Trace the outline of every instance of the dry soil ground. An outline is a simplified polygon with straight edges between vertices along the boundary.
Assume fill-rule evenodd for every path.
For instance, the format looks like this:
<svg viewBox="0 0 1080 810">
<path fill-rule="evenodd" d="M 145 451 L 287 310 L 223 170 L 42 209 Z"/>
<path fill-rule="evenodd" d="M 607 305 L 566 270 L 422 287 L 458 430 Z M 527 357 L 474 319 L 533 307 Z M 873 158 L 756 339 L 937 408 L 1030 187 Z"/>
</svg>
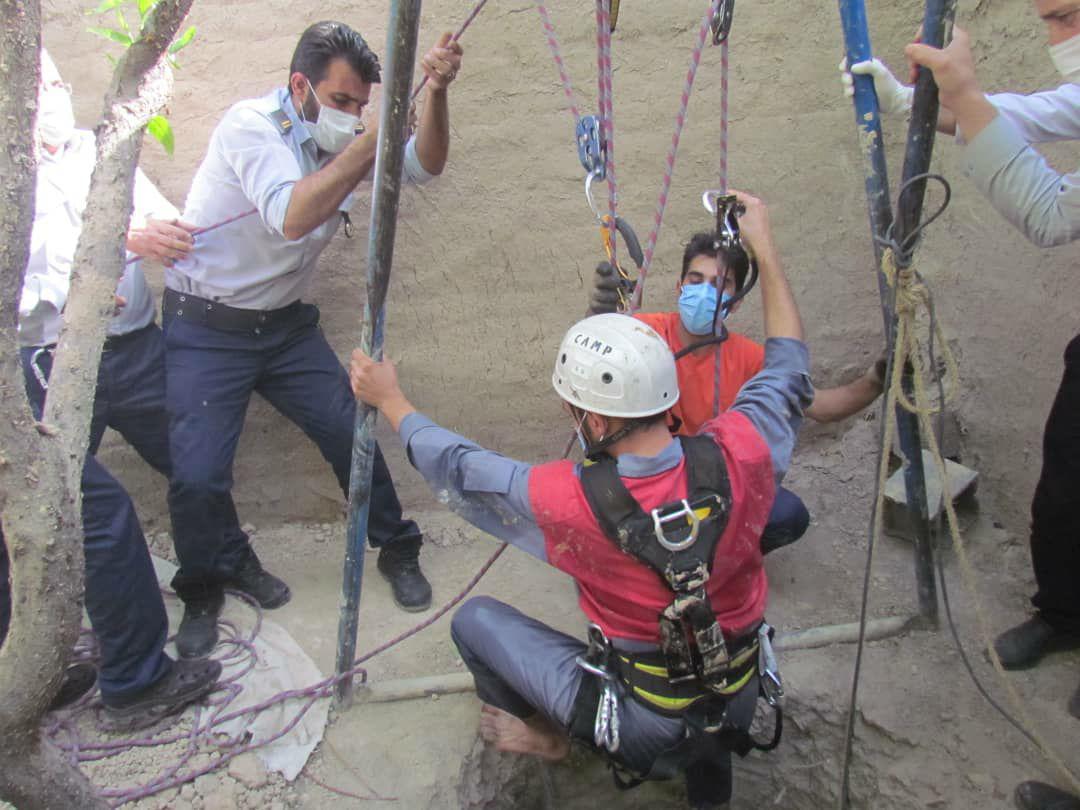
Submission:
<svg viewBox="0 0 1080 810">
<path fill-rule="evenodd" d="M 547 383 L 549 358 L 565 326 L 580 313 L 599 246 L 584 200 L 564 101 L 530 2 L 493 0 L 467 34 L 465 67 L 453 92 L 454 153 L 444 178 L 404 196 L 386 342 L 419 406 L 453 428 L 513 455 L 539 461 L 561 448 L 566 431 Z M 846 378 L 869 363 L 879 350 L 880 323 L 851 112 L 838 90 L 839 27 L 835 2 L 760 0 L 738 6 L 733 44 L 732 182 L 769 200 L 789 272 L 804 312 L 819 385 Z M 954 181 L 954 206 L 926 240 L 921 262 L 963 366 L 964 393 L 957 405 L 965 461 L 980 470 L 982 507 L 969 537 L 993 628 L 1021 619 L 1031 584 L 1024 539 L 1025 510 L 1038 468 L 1040 429 L 1060 372 L 1060 352 L 1076 327 L 1074 250 L 1037 251 L 1006 227 L 959 173 L 953 145 L 943 140 L 936 165 Z M 1045 773 L 1029 747 L 975 696 L 945 633 L 918 633 L 869 645 L 855 784 L 859 807 L 1005 807 L 1014 782 Z M 262 402 L 253 404 L 237 464 L 237 503 L 266 563 L 292 583 L 295 600 L 276 615 L 326 671 L 332 666 L 341 562 L 340 494 L 315 449 Z M 200 35 L 184 55 L 171 114 L 179 145 L 171 160 L 148 143 L 143 165 L 171 198 L 180 204 L 214 123 L 229 104 L 281 84 L 297 34 L 310 22 L 333 16 L 353 23 L 381 50 L 386 28 L 386 3 L 348 0 L 314 8 L 281 0 L 196 2 L 192 16 Z M 816 521 L 804 541 L 769 558 L 773 620 L 782 630 L 852 620 L 858 608 L 877 422 L 856 419 L 832 428 L 807 427 L 789 483 L 809 504 Z M 460 696 L 355 709 L 337 718 L 307 771 L 325 783 L 413 808 L 458 806 L 459 767 L 474 741 L 476 698 Z M 704 2 L 685 0 L 646 3 L 626 0 L 615 44 L 616 121 L 623 213 L 644 232 L 651 214 L 689 48 Z M 772 758 L 755 757 L 742 769 L 736 806 L 827 807 L 836 793 L 843 708 L 854 650 L 839 647 L 787 655 L 784 664 L 792 695 L 788 741 Z M 668 308 L 683 239 L 708 224 L 697 199 L 715 179 L 718 108 L 718 53 L 706 52 L 647 299 L 654 308 Z M 1052 74 L 1029 3 L 1013 0 L 962 3 L 961 14 L 976 36 L 981 73 L 989 88 L 1031 90 L 1050 85 Z M 392 436 L 382 436 L 407 508 L 424 525 L 430 542 L 422 556 L 440 602 L 455 594 L 493 546 L 445 514 L 408 467 Z M 75 89 L 79 122 L 89 126 L 98 110 L 108 67 L 78 0 L 47 2 L 46 44 Z M 223 775 L 142 803 L 145 807 L 358 807 L 370 804 L 332 794 L 305 775 L 290 787 L 273 780 L 257 789 Z M 366 228 L 351 243 L 341 238 L 326 252 L 313 296 L 332 344 L 344 357 L 357 339 Z M 479 586 L 575 633 L 582 626 L 568 581 L 510 551 Z M 1041 728 L 1078 766 L 1075 722 L 1064 715 L 1064 702 L 1078 681 L 1075 655 L 1014 677 Z M 669 792 L 616 795 L 601 773 L 554 768 L 518 806 L 566 807 L 600 802 L 678 806 Z M 373 680 L 461 671 L 443 622 L 371 663 Z M 592 4 L 562 0 L 549 3 L 585 110 L 595 97 Z M 911 556 L 905 541 L 885 540 L 873 578 L 872 614 L 905 615 L 915 603 Z M 103 456 L 131 488 L 155 545 L 166 549 L 163 483 L 115 441 Z M 895 67 L 919 17 L 918 2 L 868 2 L 877 52 Z M 405 629 L 415 619 L 393 608 L 384 583 L 374 574 L 366 580 L 360 649 Z M 472 4 L 463 0 L 432 0 L 425 5 L 421 43 L 458 24 Z M 945 554 L 963 635 L 973 651 L 979 647 L 969 599 L 960 592 L 952 555 Z M 136 779 L 148 765 L 133 758 L 118 772 L 98 771 L 103 784 Z M 739 314 L 737 327 L 759 336 L 758 308 L 752 300 Z M 892 119 L 885 134 L 895 161 L 905 125 Z M 365 223 L 369 206 L 361 193 L 353 221 Z M 1074 152 L 1050 153 L 1072 169 Z"/>
</svg>

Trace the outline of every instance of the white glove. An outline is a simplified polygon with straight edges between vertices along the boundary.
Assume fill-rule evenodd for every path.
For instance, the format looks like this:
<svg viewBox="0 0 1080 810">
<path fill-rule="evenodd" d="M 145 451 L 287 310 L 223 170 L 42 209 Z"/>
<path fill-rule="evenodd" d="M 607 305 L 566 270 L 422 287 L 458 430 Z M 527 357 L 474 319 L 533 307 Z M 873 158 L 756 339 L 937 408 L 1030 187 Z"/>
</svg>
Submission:
<svg viewBox="0 0 1080 810">
<path fill-rule="evenodd" d="M 856 63 L 848 70 L 846 57 L 839 65 L 844 92 L 847 97 L 853 96 L 854 92 L 852 73 L 872 76 L 881 112 L 886 114 L 910 112 L 913 105 L 914 88 L 900 83 L 886 65 L 876 58 Z"/>
</svg>

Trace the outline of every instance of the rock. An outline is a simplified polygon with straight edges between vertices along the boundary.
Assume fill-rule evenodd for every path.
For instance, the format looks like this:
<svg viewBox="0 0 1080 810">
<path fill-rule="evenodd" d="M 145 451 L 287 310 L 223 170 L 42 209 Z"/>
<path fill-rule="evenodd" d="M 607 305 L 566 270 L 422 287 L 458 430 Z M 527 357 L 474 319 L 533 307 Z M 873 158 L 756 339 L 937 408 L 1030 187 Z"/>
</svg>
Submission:
<svg viewBox="0 0 1080 810">
<path fill-rule="evenodd" d="M 248 752 L 235 757 L 230 763 L 228 769 L 228 775 L 249 789 L 255 790 L 264 787 L 268 780 L 268 775 L 262 763 L 254 753 Z"/>
<path fill-rule="evenodd" d="M 195 796 L 197 792 L 194 786 L 190 781 L 180 788 L 180 797 L 189 803 Z"/>
<path fill-rule="evenodd" d="M 227 779 L 218 780 L 217 790 L 211 795 L 203 797 L 203 810 L 235 810 L 236 805 L 235 792 L 236 783 Z"/>
<path fill-rule="evenodd" d="M 199 795 L 205 797 L 210 796 L 219 791 L 220 787 L 220 782 L 216 774 L 208 773 L 195 779 L 193 784 L 195 792 Z"/>
<path fill-rule="evenodd" d="M 285 810 L 285 805 L 282 801 L 276 800 L 269 805 L 269 810 Z"/>
</svg>

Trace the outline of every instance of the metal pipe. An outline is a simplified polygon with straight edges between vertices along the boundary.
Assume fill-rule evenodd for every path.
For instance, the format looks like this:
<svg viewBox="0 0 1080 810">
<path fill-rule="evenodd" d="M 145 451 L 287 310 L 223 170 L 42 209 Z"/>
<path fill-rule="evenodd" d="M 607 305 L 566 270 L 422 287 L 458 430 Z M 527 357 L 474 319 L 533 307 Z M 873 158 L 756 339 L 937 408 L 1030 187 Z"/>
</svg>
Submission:
<svg viewBox="0 0 1080 810">
<path fill-rule="evenodd" d="M 891 292 L 881 268 L 881 259 L 884 249 L 879 240 L 886 236 L 893 222 L 885 150 L 878 103 L 872 76 L 853 74 L 855 122 L 858 134 L 859 147 L 865 162 L 865 189 L 868 203 L 869 221 L 876 262 L 885 333 L 891 337 L 893 326 L 893 314 L 890 306 Z M 863 0 L 840 0 L 839 5 L 848 66 L 872 58 L 872 53 L 865 7 Z"/>
<path fill-rule="evenodd" d="M 892 293 L 882 271 L 881 260 L 887 239 L 893 229 L 893 218 L 889 195 L 886 161 L 877 99 L 872 76 L 853 75 L 855 108 L 860 147 L 866 161 L 866 188 L 872 237 L 877 265 L 877 275 L 887 342 L 891 351 L 895 332 L 895 314 L 891 308 Z M 907 502 L 914 518 L 915 532 L 915 567 L 920 613 L 930 626 L 937 626 L 938 605 L 921 449 L 921 439 L 917 417 L 897 407 L 897 429 L 900 448 L 905 458 L 904 474 Z M 849 65 L 872 58 L 864 0 L 840 0 L 840 11 Z M 908 153 L 915 151 L 925 156 L 927 166 L 934 139 L 925 135 L 926 120 L 930 111 L 926 87 L 915 99 L 922 102 L 912 113 L 911 132 L 917 132 L 917 148 L 913 148 L 909 138 Z M 955 0 L 928 0 L 927 19 L 932 10 Z M 911 375 L 904 375 L 904 390 L 910 393 Z M 932 126 L 936 125 L 936 90 L 935 86 Z M 912 177 L 911 167 L 906 159 L 904 177 Z M 936 33 L 941 27 L 936 23 L 929 23 L 929 30 Z M 917 196 L 904 194 L 906 206 Z M 906 207 L 905 216 L 910 220 L 913 210 Z M 917 201 L 921 213 L 922 193 Z"/>
<path fill-rule="evenodd" d="M 391 0 L 385 74 L 388 80 L 380 114 L 380 127 L 375 166 L 367 260 L 367 291 L 359 348 L 371 357 L 381 360 L 385 315 L 385 301 L 392 264 L 408 117 L 410 88 L 414 67 L 422 0 Z M 336 667 L 338 675 L 351 668 L 355 657 L 360 601 L 370 502 L 375 446 L 373 432 L 377 411 L 358 402 L 354 435 L 349 491 L 349 508 Z M 348 706 L 352 697 L 352 678 L 343 678 L 335 688 L 335 705 Z"/>
<path fill-rule="evenodd" d="M 916 80 L 912 114 L 908 132 L 902 176 L 902 191 L 897 200 L 897 213 L 893 240 L 898 247 L 896 258 L 897 267 L 910 267 L 917 238 L 913 238 L 921 220 L 926 186 L 926 179 L 917 179 L 929 171 L 939 112 L 938 90 L 931 71 L 919 66 Z M 939 617 L 934 558 L 934 546 L 929 515 L 917 416 L 898 408 L 898 426 L 901 448 L 906 459 L 904 477 L 909 507 L 916 518 L 915 563 L 920 612 L 927 625 L 937 628 Z M 922 38 L 925 43 L 937 47 L 943 47 L 955 14 L 956 0 L 927 0 L 924 17 Z M 915 385 L 910 374 L 904 373 L 902 381 L 904 390 L 910 400 Z"/>
</svg>

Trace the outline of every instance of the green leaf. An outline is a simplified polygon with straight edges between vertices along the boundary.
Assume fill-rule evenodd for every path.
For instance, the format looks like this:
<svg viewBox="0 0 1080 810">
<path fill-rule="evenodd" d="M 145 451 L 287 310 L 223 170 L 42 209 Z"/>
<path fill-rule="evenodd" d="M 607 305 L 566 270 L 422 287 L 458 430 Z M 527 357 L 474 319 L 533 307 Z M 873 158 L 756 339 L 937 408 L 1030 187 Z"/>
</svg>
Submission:
<svg viewBox="0 0 1080 810">
<path fill-rule="evenodd" d="M 157 0 L 138 0 L 138 8 L 140 17 L 144 19 L 157 3 Z"/>
<path fill-rule="evenodd" d="M 123 32 L 112 29 L 99 27 L 89 27 L 88 31 L 104 38 L 118 43 L 125 46 L 130 46 L 132 43 L 132 38 Z"/>
<path fill-rule="evenodd" d="M 86 12 L 88 14 L 101 14 L 112 10 L 128 0 L 102 0 L 102 2 L 95 8 Z"/>
<path fill-rule="evenodd" d="M 122 10 L 118 7 L 116 10 L 118 21 L 120 25 L 120 30 L 129 35 L 130 40 L 131 31 L 124 17 Z"/>
<path fill-rule="evenodd" d="M 158 115 L 153 117 L 148 121 L 147 130 L 161 145 L 169 156 L 173 155 L 175 143 L 174 136 L 170 123 L 165 117 Z"/>
<path fill-rule="evenodd" d="M 196 26 L 190 26 L 185 30 L 183 34 L 170 45 L 167 52 L 173 55 L 188 45 L 194 39 L 196 32 Z"/>
</svg>

